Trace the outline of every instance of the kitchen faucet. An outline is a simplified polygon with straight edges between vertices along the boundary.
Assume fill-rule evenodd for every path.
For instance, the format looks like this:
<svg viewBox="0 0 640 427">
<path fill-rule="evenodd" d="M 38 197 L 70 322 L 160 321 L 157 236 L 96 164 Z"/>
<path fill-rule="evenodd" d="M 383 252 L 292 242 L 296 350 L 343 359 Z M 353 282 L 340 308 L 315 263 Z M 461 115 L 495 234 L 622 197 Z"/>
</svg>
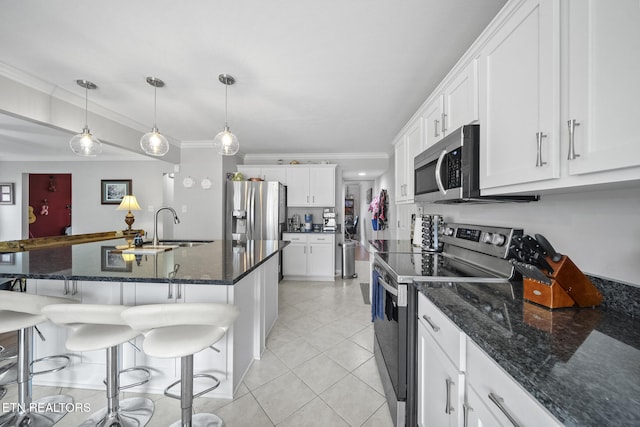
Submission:
<svg viewBox="0 0 640 427">
<path fill-rule="evenodd" d="M 154 235 L 152 244 L 153 246 L 157 246 L 159 242 L 158 235 L 158 231 L 157 227 L 158 223 L 158 215 L 160 211 L 164 210 L 168 210 L 172 212 L 175 225 L 180 223 L 180 221 L 175 210 L 171 207 L 162 207 L 155 211 L 154 230 Z"/>
</svg>

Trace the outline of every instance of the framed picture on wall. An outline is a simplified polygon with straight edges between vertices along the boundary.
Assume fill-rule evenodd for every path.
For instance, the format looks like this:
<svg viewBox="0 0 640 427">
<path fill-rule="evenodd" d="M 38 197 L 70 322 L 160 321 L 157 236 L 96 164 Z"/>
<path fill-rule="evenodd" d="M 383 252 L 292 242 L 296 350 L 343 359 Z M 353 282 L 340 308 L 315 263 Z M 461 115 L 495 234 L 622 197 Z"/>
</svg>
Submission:
<svg viewBox="0 0 640 427">
<path fill-rule="evenodd" d="M 101 204 L 120 204 L 125 195 L 129 195 L 132 194 L 132 179 L 126 180 L 101 180 Z"/>
<path fill-rule="evenodd" d="M 372 200 L 373 192 L 372 188 L 369 188 L 366 192 L 366 203 L 369 204 L 370 204 Z"/>
<path fill-rule="evenodd" d="M 14 197 L 14 183 L 0 183 L 0 204 L 15 204 Z"/>
</svg>

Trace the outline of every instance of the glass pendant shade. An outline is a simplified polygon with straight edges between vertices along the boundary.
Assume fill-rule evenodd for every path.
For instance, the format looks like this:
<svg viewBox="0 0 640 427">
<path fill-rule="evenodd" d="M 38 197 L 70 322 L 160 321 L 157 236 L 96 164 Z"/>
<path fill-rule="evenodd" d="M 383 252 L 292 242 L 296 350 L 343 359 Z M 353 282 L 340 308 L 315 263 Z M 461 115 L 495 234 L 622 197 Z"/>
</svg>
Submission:
<svg viewBox="0 0 640 427">
<path fill-rule="evenodd" d="M 102 144 L 99 139 L 92 135 L 88 127 L 88 90 L 97 89 L 97 85 L 87 80 L 76 80 L 77 84 L 85 89 L 85 125 L 81 133 L 74 136 L 70 141 L 70 148 L 75 154 L 88 157 L 93 157 L 102 152 Z"/>
<path fill-rule="evenodd" d="M 214 146 L 219 155 L 234 156 L 239 150 L 239 142 L 236 136 L 230 131 L 227 118 L 228 108 L 227 104 L 228 98 L 227 93 L 229 85 L 233 85 L 236 79 L 232 76 L 227 74 L 221 74 L 217 77 L 221 83 L 225 85 L 225 125 L 224 130 L 216 135 L 214 139 Z"/>
<path fill-rule="evenodd" d="M 160 88 L 164 87 L 164 82 L 158 78 L 154 77 L 147 77 L 146 79 L 147 83 L 154 87 L 154 124 L 152 131 L 143 135 L 140 141 L 140 147 L 145 153 L 154 156 L 164 156 L 169 150 L 169 142 L 158 130 L 156 125 L 157 111 L 157 88 L 160 87 Z"/>
<path fill-rule="evenodd" d="M 236 154 L 239 150 L 239 142 L 236 136 L 230 131 L 228 126 L 225 126 L 224 130 L 216 135 L 214 139 L 214 146 L 218 153 L 222 155 L 232 156 Z"/>
<path fill-rule="evenodd" d="M 88 127 L 85 127 L 81 133 L 74 136 L 70 141 L 70 147 L 73 152 L 78 155 L 89 157 L 93 157 L 102 152 L 102 144 L 99 139 L 92 135 Z"/>
<path fill-rule="evenodd" d="M 155 156 L 164 156 L 169 150 L 169 144 L 167 140 L 163 135 L 159 133 L 157 128 L 154 127 L 151 132 L 147 133 L 142 137 L 140 141 L 140 145 L 143 151 L 148 154 Z"/>
</svg>

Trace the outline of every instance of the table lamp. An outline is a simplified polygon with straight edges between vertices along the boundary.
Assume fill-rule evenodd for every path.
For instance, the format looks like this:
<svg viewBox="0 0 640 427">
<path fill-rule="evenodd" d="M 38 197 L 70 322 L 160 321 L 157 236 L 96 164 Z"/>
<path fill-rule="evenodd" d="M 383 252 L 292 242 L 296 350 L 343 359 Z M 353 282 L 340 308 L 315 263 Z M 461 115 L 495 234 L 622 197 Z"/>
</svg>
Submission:
<svg viewBox="0 0 640 427">
<path fill-rule="evenodd" d="M 134 216 L 131 211 L 134 210 L 142 210 L 138 203 L 136 197 L 132 195 L 125 195 L 117 209 L 118 210 L 126 210 L 128 211 L 125 217 L 125 222 L 128 226 L 127 232 L 132 232 L 132 225 L 135 220 Z"/>
</svg>

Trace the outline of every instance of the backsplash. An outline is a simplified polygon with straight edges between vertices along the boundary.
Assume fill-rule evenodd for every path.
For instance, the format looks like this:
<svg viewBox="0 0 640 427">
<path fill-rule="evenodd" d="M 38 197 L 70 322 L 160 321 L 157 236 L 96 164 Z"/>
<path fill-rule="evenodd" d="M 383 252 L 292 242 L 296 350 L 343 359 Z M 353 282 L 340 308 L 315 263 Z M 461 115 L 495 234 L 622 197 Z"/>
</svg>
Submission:
<svg viewBox="0 0 640 427">
<path fill-rule="evenodd" d="M 605 310 L 618 312 L 636 318 L 640 318 L 640 287 L 594 276 L 588 275 L 587 276 L 603 295 L 603 299 L 602 306 Z"/>
</svg>

